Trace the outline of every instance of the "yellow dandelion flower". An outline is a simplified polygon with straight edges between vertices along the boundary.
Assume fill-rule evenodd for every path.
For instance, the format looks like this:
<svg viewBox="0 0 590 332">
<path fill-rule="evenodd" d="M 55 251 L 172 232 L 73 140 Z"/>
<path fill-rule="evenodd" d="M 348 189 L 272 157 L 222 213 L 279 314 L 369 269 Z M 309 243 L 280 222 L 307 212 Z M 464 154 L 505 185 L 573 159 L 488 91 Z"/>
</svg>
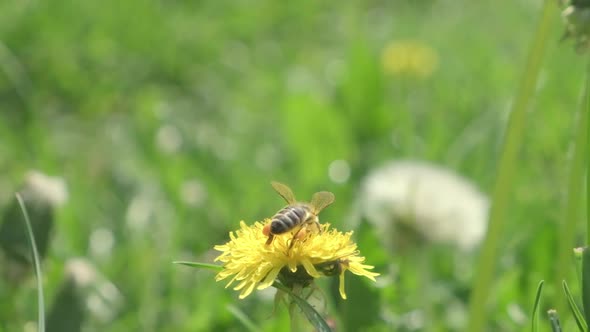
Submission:
<svg viewBox="0 0 590 332">
<path fill-rule="evenodd" d="M 421 42 L 417 41 L 408 40 L 404 41 L 393 42 L 386 46 L 382 54 L 382 65 L 385 72 L 394 75 L 402 75 L 415 76 L 421 78 L 429 77 L 438 67 L 438 54 L 433 48 Z"/>
<path fill-rule="evenodd" d="M 323 224 L 321 232 L 310 233 L 304 239 L 296 240 L 293 246 L 289 248 L 292 237 L 287 234 L 276 236 L 273 242 L 269 245 L 265 244 L 267 238 L 262 231 L 264 224 L 259 222 L 249 226 L 241 221 L 239 230 L 230 233 L 230 241 L 223 245 L 217 245 L 213 249 L 223 252 L 214 260 L 223 262 L 223 270 L 217 274 L 216 281 L 231 278 L 227 284 L 226 288 L 235 282 L 239 283 L 233 288 L 240 291 L 239 299 L 243 299 L 255 289 L 264 289 L 272 285 L 277 278 L 287 285 L 297 283 L 304 287 L 309 285 L 313 280 L 323 275 L 328 276 L 339 274 L 340 278 L 340 293 L 342 298 L 346 299 L 344 287 L 344 275 L 347 270 L 357 275 L 364 276 L 374 281 L 379 274 L 369 271 L 373 266 L 363 264 L 365 258 L 359 255 L 356 244 L 351 240 L 352 232 L 344 233 L 330 228 L 330 224 Z"/>
</svg>

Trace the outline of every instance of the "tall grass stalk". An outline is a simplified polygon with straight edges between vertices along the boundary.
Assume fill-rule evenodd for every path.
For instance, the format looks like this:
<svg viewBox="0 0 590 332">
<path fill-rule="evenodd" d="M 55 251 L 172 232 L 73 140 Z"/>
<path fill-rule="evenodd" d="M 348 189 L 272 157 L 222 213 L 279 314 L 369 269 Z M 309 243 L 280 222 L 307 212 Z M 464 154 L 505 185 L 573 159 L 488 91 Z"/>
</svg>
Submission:
<svg viewBox="0 0 590 332">
<path fill-rule="evenodd" d="M 568 183 L 567 200 L 563 223 L 561 223 L 559 241 L 559 249 L 555 284 L 557 290 L 561 286 L 562 280 L 567 280 L 568 275 L 574 261 L 572 253 L 572 249 L 575 245 L 575 235 L 579 223 L 581 211 L 581 203 L 582 199 L 585 167 L 584 168 L 587 152 L 586 142 L 587 132 L 588 112 L 590 93 L 590 63 L 589 61 L 584 90 L 577 117 L 576 135 L 574 139 L 574 147 L 570 167 Z M 560 296 L 555 304 L 558 311 L 565 309 L 565 300 Z"/>
<path fill-rule="evenodd" d="M 294 301 L 289 304 L 289 309 L 290 331 L 293 332 L 298 332 L 311 331 L 311 327 L 302 311 Z"/>
<path fill-rule="evenodd" d="M 467 331 L 484 331 L 486 320 L 487 301 L 492 285 L 500 239 L 506 217 L 507 205 L 510 195 L 517 164 L 516 160 L 523 138 L 526 112 L 529 101 L 533 93 L 546 48 L 546 42 L 548 38 L 553 17 L 556 16 L 555 2 L 551 0 L 545 0 L 541 18 L 538 26 L 528 55 L 524 73 L 512 106 L 507 126 L 504 143 L 499 162 L 496 180 L 493 190 L 488 230 L 478 262 L 476 278 L 473 292 L 470 299 L 469 319 Z"/>
<path fill-rule="evenodd" d="M 584 305 L 584 313 L 587 323 L 589 323 L 590 311 L 590 288 L 589 275 L 588 271 L 590 270 L 589 248 L 590 244 L 590 58 L 588 61 L 588 67 L 586 70 L 586 104 L 582 108 L 582 115 L 580 121 L 582 123 L 581 128 L 584 128 L 583 121 L 584 119 L 586 123 L 586 146 L 583 150 L 586 162 L 586 226 L 586 247 L 583 252 L 584 254 L 582 260 L 582 301 Z M 579 133 L 579 139 L 583 142 L 584 138 L 583 134 Z"/>
<path fill-rule="evenodd" d="M 32 227 L 25 205 L 21 196 L 17 192 L 16 198 L 23 214 L 26 227 L 27 233 L 31 248 L 34 267 L 37 282 L 38 320 L 38 332 L 45 332 L 45 309 L 44 305 L 43 284 L 42 269 L 41 271 L 40 261 Z"/>
<path fill-rule="evenodd" d="M 586 234 L 587 236 L 586 245 L 590 247 L 590 157 L 588 157 L 590 150 L 590 86 L 590 60 L 589 58 L 587 73 L 586 90 L 587 88 L 586 95 L 587 98 L 586 103 L 586 133 L 587 137 L 586 144 L 586 150 L 584 152 L 587 157 L 586 162 L 586 206 L 587 212 L 586 216 L 587 220 Z"/>
</svg>

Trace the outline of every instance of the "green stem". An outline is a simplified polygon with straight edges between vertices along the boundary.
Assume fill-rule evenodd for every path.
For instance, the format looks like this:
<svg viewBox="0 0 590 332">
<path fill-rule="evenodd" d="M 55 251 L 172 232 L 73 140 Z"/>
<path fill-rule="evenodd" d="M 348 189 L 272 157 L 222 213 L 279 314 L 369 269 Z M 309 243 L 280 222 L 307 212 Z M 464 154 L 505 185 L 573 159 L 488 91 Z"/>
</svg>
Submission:
<svg viewBox="0 0 590 332">
<path fill-rule="evenodd" d="M 40 260 L 30 219 L 24 202 L 20 194 L 16 193 L 16 198 L 23 214 L 24 220 L 31 249 L 33 263 L 37 284 L 38 317 L 38 332 L 45 332 L 45 308 L 44 304 L 43 281 L 43 276 L 40 263 Z"/>
<path fill-rule="evenodd" d="M 306 325 L 305 317 L 302 312 L 298 307 L 295 302 L 290 302 L 289 307 L 290 331 L 293 332 L 304 331 L 305 323 Z"/>
<path fill-rule="evenodd" d="M 312 327 L 304 313 L 302 309 L 297 305 L 296 301 L 289 296 L 289 308 L 290 330 L 292 332 L 296 332 L 311 331 Z M 293 294 L 301 297 L 303 289 L 300 285 L 295 284 L 292 290 Z"/>
<path fill-rule="evenodd" d="M 584 316 L 584 320 L 587 322 L 590 322 L 590 249 L 585 247 L 583 251 L 582 266 L 582 300 Z"/>
<path fill-rule="evenodd" d="M 492 195 L 492 205 L 490 211 L 488 231 L 482 247 L 481 254 L 476 271 L 476 278 L 473 292 L 470 299 L 470 311 L 467 331 L 483 331 L 487 319 L 486 314 L 487 304 L 494 274 L 500 237 L 506 217 L 507 205 L 513 185 L 515 171 L 518 164 L 516 159 L 523 138 L 525 119 L 528 103 L 533 93 L 546 47 L 546 40 L 548 39 L 552 20 L 555 15 L 553 0 L 545 0 L 541 19 L 528 55 L 525 71 L 511 110 L 507 126 L 502 153 L 500 157 L 497 176 Z"/>
<path fill-rule="evenodd" d="M 590 148 L 590 115 L 587 113 L 590 113 L 590 59 L 589 61 L 588 70 L 587 74 L 586 91 L 586 110 L 586 133 L 587 135 L 585 155 L 587 156 Z M 590 247 L 590 158 L 587 158 L 586 163 L 587 168 L 586 173 L 586 178 L 587 182 L 586 189 L 586 200 L 587 216 L 586 214 L 587 222 L 587 226 L 586 230 L 587 236 L 587 240 L 586 245 Z"/>
<path fill-rule="evenodd" d="M 584 168 L 586 156 L 586 139 L 588 111 L 588 99 L 590 96 L 590 62 L 589 64 L 583 96 L 579 109 L 577 121 L 576 136 L 574 140 L 574 153 L 571 161 L 568 185 L 567 200 L 564 218 L 561 224 L 560 231 L 557 267 L 555 284 L 557 290 L 561 284 L 570 274 L 571 266 L 574 261 L 572 254 L 572 250 L 575 245 L 575 236 L 581 212 L 581 197 L 583 194 L 583 180 L 585 168 Z M 560 312 L 565 309 L 565 299 L 559 296 L 556 308 Z"/>
</svg>

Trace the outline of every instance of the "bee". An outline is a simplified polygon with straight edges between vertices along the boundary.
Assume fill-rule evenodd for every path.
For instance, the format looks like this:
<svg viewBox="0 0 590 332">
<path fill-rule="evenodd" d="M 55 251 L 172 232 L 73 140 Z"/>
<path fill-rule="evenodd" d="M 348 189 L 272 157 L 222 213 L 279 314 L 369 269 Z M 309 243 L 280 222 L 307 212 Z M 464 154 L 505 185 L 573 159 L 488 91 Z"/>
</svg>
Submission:
<svg viewBox="0 0 590 332">
<path fill-rule="evenodd" d="M 297 202 L 292 191 L 287 185 L 274 181 L 270 183 L 275 190 L 289 205 L 280 210 L 271 218 L 271 222 L 266 225 L 263 229 L 263 234 L 269 237 L 265 245 L 271 245 L 275 235 L 283 234 L 299 227 L 292 239 L 289 248 L 293 246 L 295 240 L 300 234 L 306 225 L 315 224 L 320 231 L 318 213 L 334 202 L 335 198 L 333 193 L 325 191 L 318 192 L 313 194 L 311 202 L 307 203 L 303 202 Z"/>
</svg>

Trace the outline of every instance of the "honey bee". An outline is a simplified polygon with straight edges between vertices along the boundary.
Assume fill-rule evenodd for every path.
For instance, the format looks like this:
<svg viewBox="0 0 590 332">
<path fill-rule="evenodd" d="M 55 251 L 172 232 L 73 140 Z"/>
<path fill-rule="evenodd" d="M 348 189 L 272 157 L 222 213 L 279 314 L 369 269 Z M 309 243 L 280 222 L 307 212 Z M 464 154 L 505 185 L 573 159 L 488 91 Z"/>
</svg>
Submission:
<svg viewBox="0 0 590 332">
<path fill-rule="evenodd" d="M 335 198 L 333 193 L 325 191 L 318 192 L 313 194 L 311 202 L 307 203 L 303 202 L 297 202 L 292 191 L 287 185 L 274 181 L 270 184 L 280 196 L 284 198 L 288 205 L 279 211 L 271 218 L 271 222 L 266 225 L 263 229 L 263 234 L 269 237 L 265 245 L 271 245 L 275 235 L 283 234 L 299 227 L 292 239 L 289 248 L 293 246 L 295 238 L 298 238 L 303 229 L 310 224 L 315 224 L 319 231 L 320 229 L 318 213 L 334 202 Z"/>
</svg>

